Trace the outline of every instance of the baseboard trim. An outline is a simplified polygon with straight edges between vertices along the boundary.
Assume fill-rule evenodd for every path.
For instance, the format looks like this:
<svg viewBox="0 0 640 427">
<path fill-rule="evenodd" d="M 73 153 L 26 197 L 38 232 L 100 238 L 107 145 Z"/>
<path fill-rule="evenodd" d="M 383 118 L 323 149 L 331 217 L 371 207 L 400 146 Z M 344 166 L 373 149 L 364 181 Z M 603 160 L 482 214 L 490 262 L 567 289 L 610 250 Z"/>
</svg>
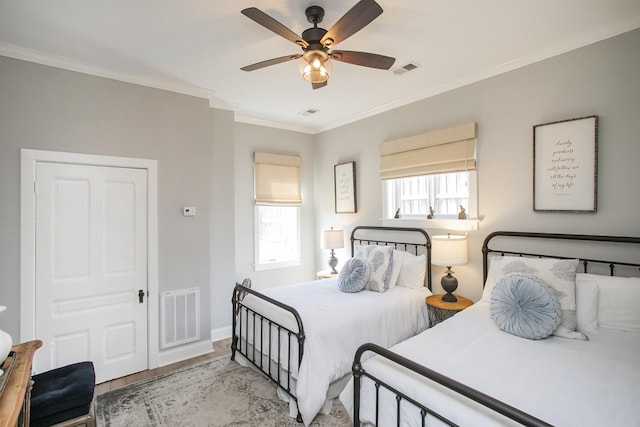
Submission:
<svg viewBox="0 0 640 427">
<path fill-rule="evenodd" d="M 213 351 L 212 345 L 210 341 L 199 341 L 199 342 L 188 344 L 169 350 L 160 352 L 158 356 L 158 366 L 164 366 L 191 358 L 210 353 Z"/>
<path fill-rule="evenodd" d="M 232 335 L 232 327 L 230 326 L 226 326 L 226 327 L 214 329 L 211 330 L 211 341 L 214 342 L 230 338 Z"/>
</svg>

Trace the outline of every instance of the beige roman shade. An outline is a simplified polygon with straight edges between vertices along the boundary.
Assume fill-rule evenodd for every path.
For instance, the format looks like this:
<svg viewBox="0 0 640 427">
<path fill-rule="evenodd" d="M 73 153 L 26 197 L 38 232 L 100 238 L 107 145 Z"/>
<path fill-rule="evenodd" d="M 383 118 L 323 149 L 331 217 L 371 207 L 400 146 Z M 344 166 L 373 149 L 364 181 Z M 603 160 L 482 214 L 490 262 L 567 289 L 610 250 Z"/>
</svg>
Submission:
<svg viewBox="0 0 640 427">
<path fill-rule="evenodd" d="M 470 122 L 456 126 L 406 138 L 384 142 L 380 146 L 380 179 L 391 179 L 422 175 L 456 172 L 476 169 L 476 122 Z"/>
<path fill-rule="evenodd" d="M 254 195 L 256 204 L 269 205 L 300 205 L 302 202 L 301 195 L 300 172 L 301 158 L 297 156 L 284 155 L 268 153 L 254 152 L 254 174 L 255 178 Z"/>
</svg>

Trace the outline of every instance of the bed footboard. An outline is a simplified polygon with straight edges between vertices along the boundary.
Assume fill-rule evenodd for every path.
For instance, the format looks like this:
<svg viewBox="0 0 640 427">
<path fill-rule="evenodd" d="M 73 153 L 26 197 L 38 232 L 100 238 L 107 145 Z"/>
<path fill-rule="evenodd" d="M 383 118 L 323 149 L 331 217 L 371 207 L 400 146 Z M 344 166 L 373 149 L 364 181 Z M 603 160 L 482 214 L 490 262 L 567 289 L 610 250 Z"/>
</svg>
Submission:
<svg viewBox="0 0 640 427">
<path fill-rule="evenodd" d="M 240 354 L 256 368 L 264 374 L 297 403 L 297 398 L 292 389 L 291 363 L 297 363 L 295 371 L 299 368 L 303 355 L 305 336 L 301 318 L 296 309 L 240 284 L 236 284 L 232 298 L 232 327 L 231 360 L 235 360 L 236 352 Z M 288 328 L 270 319 L 263 314 L 244 304 L 243 299 L 248 293 L 261 300 L 278 307 L 290 313 L 297 323 L 297 331 Z M 277 342 L 274 350 L 272 343 L 272 336 L 277 336 Z M 298 409 L 297 421 L 302 422 L 301 414 Z M 297 343 L 297 350 L 292 347 L 293 343 Z M 265 343 L 265 333 L 268 337 Z M 284 344 L 285 352 L 281 350 Z"/>
<path fill-rule="evenodd" d="M 360 416 L 361 382 L 363 378 L 367 378 L 374 382 L 376 390 L 375 414 L 376 420 L 375 425 L 378 425 L 379 409 L 379 389 L 382 387 L 395 395 L 396 405 L 396 420 L 398 426 L 402 425 L 400 406 L 403 401 L 412 404 L 420 414 L 422 425 L 426 425 L 427 416 L 434 417 L 449 425 L 456 426 L 453 422 L 429 408 L 428 403 L 418 401 L 414 398 L 406 395 L 395 388 L 365 371 L 361 361 L 364 352 L 370 351 L 426 378 L 452 390 L 457 393 L 466 397 L 525 426 L 539 427 L 552 425 L 493 398 L 483 393 L 436 372 L 398 354 L 372 343 L 366 343 L 359 347 L 355 355 L 353 366 L 354 388 L 353 386 L 354 398 L 353 427 L 360 427 Z"/>
</svg>

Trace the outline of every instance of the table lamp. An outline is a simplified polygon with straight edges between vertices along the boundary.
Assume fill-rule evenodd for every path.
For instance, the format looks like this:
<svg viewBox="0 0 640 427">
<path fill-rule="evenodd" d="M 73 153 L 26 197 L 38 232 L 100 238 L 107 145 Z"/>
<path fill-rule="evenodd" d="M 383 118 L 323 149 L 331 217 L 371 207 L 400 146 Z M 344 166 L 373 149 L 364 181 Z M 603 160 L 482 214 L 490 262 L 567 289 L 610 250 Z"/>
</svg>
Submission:
<svg viewBox="0 0 640 427">
<path fill-rule="evenodd" d="M 453 294 L 458 285 L 458 281 L 452 274 L 451 266 L 466 264 L 468 262 L 467 253 L 467 240 L 466 236 L 448 234 L 448 235 L 431 236 L 432 246 L 432 254 L 431 263 L 435 265 L 446 266 L 447 268 L 445 276 L 441 280 L 441 286 L 446 293 L 442 296 L 442 300 L 448 302 L 456 302 L 457 298 Z"/>
<path fill-rule="evenodd" d="M 331 250 L 330 256 L 328 259 L 328 264 L 331 268 L 331 273 L 336 274 L 339 272 L 334 268 L 338 265 L 338 260 L 335 256 L 334 249 L 343 248 L 344 246 L 344 237 L 343 230 L 334 230 L 332 226 L 330 230 L 324 230 L 322 233 L 322 248 Z"/>
</svg>

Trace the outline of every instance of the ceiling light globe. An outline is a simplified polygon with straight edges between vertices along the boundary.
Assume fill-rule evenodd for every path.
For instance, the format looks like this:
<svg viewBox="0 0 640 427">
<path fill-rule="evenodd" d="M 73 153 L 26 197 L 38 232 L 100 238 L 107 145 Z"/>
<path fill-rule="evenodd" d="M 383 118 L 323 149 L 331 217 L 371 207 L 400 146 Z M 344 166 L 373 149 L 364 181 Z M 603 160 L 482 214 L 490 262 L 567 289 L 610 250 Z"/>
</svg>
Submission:
<svg viewBox="0 0 640 427">
<path fill-rule="evenodd" d="M 305 80 L 311 83 L 322 83 L 327 81 L 331 72 L 331 62 L 328 55 L 323 51 L 308 51 L 300 60 L 300 72 Z"/>
</svg>

